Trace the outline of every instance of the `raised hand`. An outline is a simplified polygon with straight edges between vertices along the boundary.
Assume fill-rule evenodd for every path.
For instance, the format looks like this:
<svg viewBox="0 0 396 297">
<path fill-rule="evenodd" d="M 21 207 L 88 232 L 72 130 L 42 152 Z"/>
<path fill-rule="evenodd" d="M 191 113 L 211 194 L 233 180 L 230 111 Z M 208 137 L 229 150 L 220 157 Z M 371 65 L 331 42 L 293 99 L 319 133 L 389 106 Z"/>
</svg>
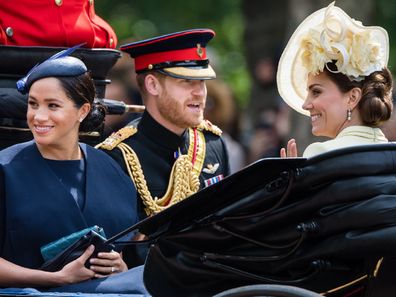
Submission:
<svg viewBox="0 0 396 297">
<path fill-rule="evenodd" d="M 289 158 L 298 157 L 297 145 L 295 139 L 290 139 L 287 144 L 287 149 L 283 148 L 281 148 L 280 153 L 280 157 L 283 158 Z"/>
</svg>

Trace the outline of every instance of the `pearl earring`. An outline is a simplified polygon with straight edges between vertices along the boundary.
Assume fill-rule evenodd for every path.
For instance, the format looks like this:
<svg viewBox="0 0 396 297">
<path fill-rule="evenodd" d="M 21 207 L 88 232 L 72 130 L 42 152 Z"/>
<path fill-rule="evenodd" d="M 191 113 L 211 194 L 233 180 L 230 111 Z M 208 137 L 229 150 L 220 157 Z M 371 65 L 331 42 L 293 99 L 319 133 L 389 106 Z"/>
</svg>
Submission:
<svg viewBox="0 0 396 297">
<path fill-rule="evenodd" d="M 350 121 L 351 121 L 352 116 L 352 112 L 349 108 L 347 111 L 347 120 Z"/>
</svg>

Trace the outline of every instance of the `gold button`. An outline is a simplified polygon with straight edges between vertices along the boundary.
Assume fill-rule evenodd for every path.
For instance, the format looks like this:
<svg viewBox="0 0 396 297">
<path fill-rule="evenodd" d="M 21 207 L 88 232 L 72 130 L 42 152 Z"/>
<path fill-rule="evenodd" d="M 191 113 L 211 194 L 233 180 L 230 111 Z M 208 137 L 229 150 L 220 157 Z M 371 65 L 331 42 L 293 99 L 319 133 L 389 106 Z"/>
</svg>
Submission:
<svg viewBox="0 0 396 297">
<path fill-rule="evenodd" d="M 5 31 L 5 32 L 8 37 L 12 37 L 14 33 L 13 28 L 11 27 L 7 27 Z"/>
<path fill-rule="evenodd" d="M 94 0 L 93 2 L 93 0 L 89 0 L 89 4 L 92 5 L 93 5 Z"/>
<path fill-rule="evenodd" d="M 111 37 L 109 41 L 110 47 L 112 47 L 114 43 L 114 39 L 112 38 Z"/>
<path fill-rule="evenodd" d="M 55 0 L 55 4 L 58 6 L 61 6 L 63 4 L 63 0 Z"/>
<path fill-rule="evenodd" d="M 148 67 L 149 70 L 152 70 L 153 69 L 153 65 L 151 64 L 149 64 Z"/>
</svg>

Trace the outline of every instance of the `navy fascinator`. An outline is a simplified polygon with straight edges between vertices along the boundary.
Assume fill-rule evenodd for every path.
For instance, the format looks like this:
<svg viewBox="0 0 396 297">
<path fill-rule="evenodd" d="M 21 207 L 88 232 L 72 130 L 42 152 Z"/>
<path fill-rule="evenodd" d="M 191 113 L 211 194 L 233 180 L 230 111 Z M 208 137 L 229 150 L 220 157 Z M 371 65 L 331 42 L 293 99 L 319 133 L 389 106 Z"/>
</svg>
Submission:
<svg viewBox="0 0 396 297">
<path fill-rule="evenodd" d="M 29 71 L 26 76 L 17 81 L 16 86 L 18 91 L 23 94 L 27 93 L 34 82 L 39 79 L 49 77 L 57 77 L 78 76 L 87 72 L 87 68 L 85 64 L 79 59 L 74 57 L 68 56 L 72 53 L 83 44 L 78 45 L 73 47 L 62 51 L 52 56 L 40 64 L 38 64 Z"/>
</svg>

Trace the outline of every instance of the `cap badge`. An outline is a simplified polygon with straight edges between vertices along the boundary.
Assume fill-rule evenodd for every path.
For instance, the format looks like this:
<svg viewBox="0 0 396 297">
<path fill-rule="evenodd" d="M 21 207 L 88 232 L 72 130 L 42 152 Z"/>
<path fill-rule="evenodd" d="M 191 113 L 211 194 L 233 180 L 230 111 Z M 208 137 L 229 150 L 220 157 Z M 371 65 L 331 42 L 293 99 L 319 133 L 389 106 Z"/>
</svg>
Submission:
<svg viewBox="0 0 396 297">
<path fill-rule="evenodd" d="M 197 52 L 198 56 L 202 59 L 203 55 L 203 50 L 200 43 L 198 43 L 197 46 Z"/>
</svg>

